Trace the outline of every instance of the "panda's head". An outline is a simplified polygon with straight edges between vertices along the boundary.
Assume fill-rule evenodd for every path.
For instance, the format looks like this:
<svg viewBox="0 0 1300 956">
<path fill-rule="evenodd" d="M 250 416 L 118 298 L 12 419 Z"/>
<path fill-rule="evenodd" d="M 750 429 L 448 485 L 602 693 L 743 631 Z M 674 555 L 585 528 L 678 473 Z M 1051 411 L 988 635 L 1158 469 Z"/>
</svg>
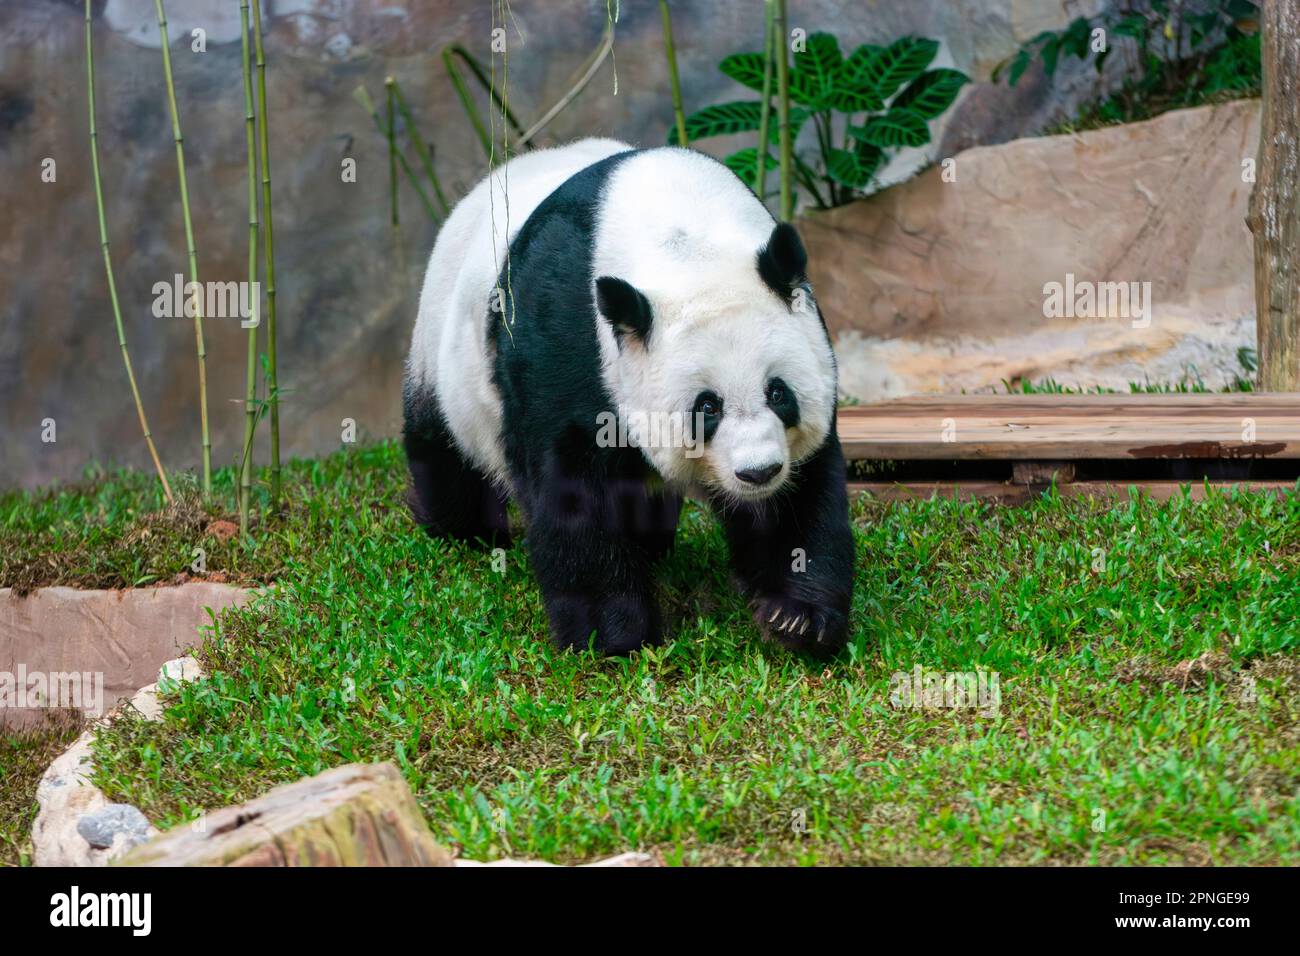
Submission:
<svg viewBox="0 0 1300 956">
<path fill-rule="evenodd" d="M 627 433 L 666 481 L 726 501 L 758 502 L 782 491 L 803 460 L 820 448 L 831 429 L 836 397 L 834 356 L 806 276 L 806 254 L 796 230 L 780 223 L 756 252 L 751 245 L 747 255 L 701 255 L 702 249 L 686 250 L 669 273 L 658 278 L 641 273 L 639 286 L 614 275 L 596 278 L 596 304 L 600 315 L 605 380 L 619 405 L 619 413 L 632 419 Z M 691 239 L 683 233 L 679 241 L 688 247 Z"/>
</svg>

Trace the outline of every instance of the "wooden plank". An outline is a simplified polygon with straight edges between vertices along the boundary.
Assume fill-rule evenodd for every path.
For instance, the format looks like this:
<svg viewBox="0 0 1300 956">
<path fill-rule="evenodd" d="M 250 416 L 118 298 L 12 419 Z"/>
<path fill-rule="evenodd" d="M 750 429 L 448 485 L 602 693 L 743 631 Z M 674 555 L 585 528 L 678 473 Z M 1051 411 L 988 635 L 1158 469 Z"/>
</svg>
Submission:
<svg viewBox="0 0 1300 956">
<path fill-rule="evenodd" d="M 1023 504 L 1042 494 L 1045 490 L 1040 487 L 985 481 L 953 482 L 916 481 L 903 483 L 869 482 L 850 482 L 848 486 L 850 497 L 866 494 L 888 502 L 928 500 L 934 496 L 967 500 L 975 499 L 1007 505 Z M 1202 482 L 1183 482 L 1156 480 L 1123 482 L 1087 481 L 1056 486 L 1061 497 L 1082 497 L 1130 499 L 1136 496 L 1148 496 L 1158 501 L 1164 501 L 1189 489 L 1192 500 L 1203 500 L 1206 495 L 1206 484 Z M 1246 482 L 1210 482 L 1209 487 L 1219 491 L 1227 491 L 1235 487 L 1258 492 L 1270 492 L 1280 495 L 1291 493 L 1296 487 L 1295 481 L 1250 481 Z"/>
<path fill-rule="evenodd" d="M 927 396 L 839 409 L 838 433 L 848 459 L 937 460 L 1195 459 L 1300 459 L 1300 394 L 1233 394 L 956 396 Z"/>
</svg>

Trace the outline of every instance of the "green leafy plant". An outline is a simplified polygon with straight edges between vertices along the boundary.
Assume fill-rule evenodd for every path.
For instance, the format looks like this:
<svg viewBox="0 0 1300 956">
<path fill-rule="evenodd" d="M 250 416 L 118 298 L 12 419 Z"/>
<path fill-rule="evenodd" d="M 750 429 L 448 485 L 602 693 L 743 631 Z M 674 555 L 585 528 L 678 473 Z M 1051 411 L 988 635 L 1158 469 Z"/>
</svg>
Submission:
<svg viewBox="0 0 1300 956">
<path fill-rule="evenodd" d="M 1226 96 L 1250 96 L 1259 93 L 1262 74 L 1258 28 L 1258 4 L 1252 0 L 1129 0 L 1094 17 L 1078 17 L 1062 31 L 1042 31 L 994 70 L 994 80 L 1004 75 L 1013 87 L 1037 59 L 1048 77 L 1053 77 L 1064 57 L 1092 63 L 1101 84 L 1104 66 L 1115 55 L 1124 62 L 1124 78 L 1119 89 L 1084 108 L 1073 128 L 1142 120 L 1170 109 L 1193 106 Z"/>
<path fill-rule="evenodd" d="M 820 209 L 841 205 L 871 190 L 875 177 L 899 148 L 923 146 L 931 141 L 929 123 L 946 112 L 970 78 L 959 71 L 945 68 L 928 69 L 939 49 L 938 41 L 914 36 L 904 37 L 885 47 L 862 45 L 845 58 L 834 35 L 819 32 L 808 37 L 804 49 L 795 49 L 789 77 L 791 135 L 796 137 L 809 124 L 815 133 L 816 151 L 793 154 L 795 179 Z M 759 131 L 762 122 L 763 102 L 757 100 L 727 102 L 706 107 L 685 118 L 688 140 Z M 762 96 L 765 85 L 765 59 L 763 53 L 739 53 L 727 57 L 718 65 L 723 73 Z M 727 156 L 725 164 L 755 189 L 760 147 L 754 145 Z M 778 129 L 769 124 L 767 143 L 763 144 L 764 164 L 769 168 L 777 164 L 767 151 L 777 143 Z M 679 142 L 675 127 L 668 135 L 670 145 Z"/>
</svg>

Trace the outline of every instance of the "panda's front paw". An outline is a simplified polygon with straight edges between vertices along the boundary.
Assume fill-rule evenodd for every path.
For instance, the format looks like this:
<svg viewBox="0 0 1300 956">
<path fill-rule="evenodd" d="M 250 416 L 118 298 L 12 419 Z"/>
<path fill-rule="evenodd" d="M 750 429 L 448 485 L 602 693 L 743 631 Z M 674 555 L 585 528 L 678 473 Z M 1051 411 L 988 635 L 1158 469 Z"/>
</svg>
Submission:
<svg viewBox="0 0 1300 956">
<path fill-rule="evenodd" d="M 606 655 L 626 655 L 644 646 L 658 644 L 663 638 L 660 612 L 653 597 L 637 594 L 598 595 L 566 595 L 547 602 L 553 641 L 562 649 L 586 650 L 589 646 Z"/>
<path fill-rule="evenodd" d="M 846 644 L 848 631 L 846 614 L 840 611 L 820 606 L 783 594 L 764 594 L 751 602 L 755 620 L 763 637 L 788 649 L 808 653 L 818 657 L 831 657 Z"/>
</svg>

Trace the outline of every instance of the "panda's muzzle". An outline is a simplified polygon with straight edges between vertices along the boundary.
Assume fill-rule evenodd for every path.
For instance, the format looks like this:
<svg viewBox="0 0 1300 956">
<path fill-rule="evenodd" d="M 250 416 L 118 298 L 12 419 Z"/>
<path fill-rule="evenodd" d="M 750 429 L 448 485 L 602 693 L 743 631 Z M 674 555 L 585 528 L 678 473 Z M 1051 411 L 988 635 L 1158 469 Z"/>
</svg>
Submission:
<svg viewBox="0 0 1300 956">
<path fill-rule="evenodd" d="M 768 484 L 782 469 L 783 465 L 779 462 L 770 465 L 754 468 L 737 469 L 734 474 L 741 482 L 758 487 Z"/>
</svg>

